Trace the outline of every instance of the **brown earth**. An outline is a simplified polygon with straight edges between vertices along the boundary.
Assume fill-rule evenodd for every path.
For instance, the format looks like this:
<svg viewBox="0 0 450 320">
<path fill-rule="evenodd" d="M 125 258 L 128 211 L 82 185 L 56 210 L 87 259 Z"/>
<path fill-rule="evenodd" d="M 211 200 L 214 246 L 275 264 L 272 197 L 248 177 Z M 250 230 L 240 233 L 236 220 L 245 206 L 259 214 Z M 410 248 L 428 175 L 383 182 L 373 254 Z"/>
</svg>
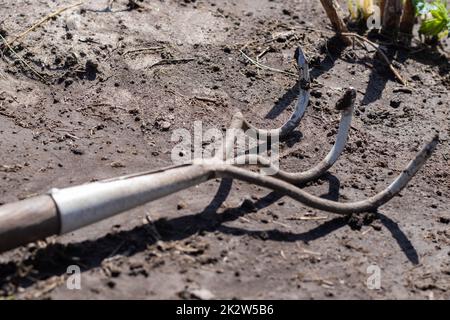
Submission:
<svg viewBox="0 0 450 320">
<path fill-rule="evenodd" d="M 258 69 L 239 53 L 241 47 L 253 58 L 267 50 L 260 63 L 296 73 L 293 54 L 298 45 L 306 51 L 314 79 L 310 105 L 301 126 L 282 145 L 282 166 L 294 172 L 309 167 L 325 155 L 334 141 L 339 115 L 333 106 L 348 85 L 358 89 L 357 107 L 347 149 L 328 176 L 306 188 L 314 194 L 342 201 L 359 200 L 375 193 L 390 183 L 433 132 L 440 131 L 441 141 L 435 154 L 400 196 L 381 208 L 378 215 L 343 218 L 308 208 L 288 198 L 242 182 L 212 181 L 67 235 L 34 244 L 0 255 L 0 297 L 7 298 L 97 299 L 102 298 L 208 298 L 279 298 L 283 299 L 384 298 L 450 299 L 450 162 L 449 61 L 439 53 L 414 43 L 414 49 L 388 46 L 397 67 L 409 83 L 408 91 L 396 82 L 383 62 L 358 45 L 344 49 L 330 36 L 327 21 L 318 1 L 246 0 L 138 1 L 139 9 L 131 1 L 115 0 L 111 12 L 101 12 L 108 1 L 93 1 L 61 14 L 26 36 L 16 50 L 46 81 L 42 80 L 11 53 L 4 49 L 0 63 L 0 204 L 45 192 L 52 187 L 62 187 L 171 165 L 171 133 L 178 128 L 192 129 L 195 121 L 202 120 L 204 128 L 226 128 L 237 109 L 261 127 L 274 127 L 286 120 L 294 104 L 298 87 L 295 76 Z M 67 4 L 63 1 L 3 1 L 0 7 L 0 29 L 3 37 L 18 34 L 46 15 Z M 67 266 L 75 264 L 82 268 L 82 290 L 67 290 Z M 366 286 L 368 266 L 375 264 L 381 268 L 381 290 L 371 290 Z M 165 59 L 184 59 L 175 64 L 154 64 Z M 154 49 L 132 52 L 143 47 Z"/>
</svg>

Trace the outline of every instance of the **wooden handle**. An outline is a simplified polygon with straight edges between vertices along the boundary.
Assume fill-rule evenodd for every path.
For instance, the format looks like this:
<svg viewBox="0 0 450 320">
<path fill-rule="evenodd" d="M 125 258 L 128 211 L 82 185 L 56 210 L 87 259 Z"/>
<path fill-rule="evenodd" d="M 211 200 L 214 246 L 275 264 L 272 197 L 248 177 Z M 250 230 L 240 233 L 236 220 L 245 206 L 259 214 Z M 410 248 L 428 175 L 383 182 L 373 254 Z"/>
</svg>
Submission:
<svg viewBox="0 0 450 320">
<path fill-rule="evenodd" d="M 60 229 L 60 224 L 56 206 L 50 195 L 44 195 L 0 206 L 0 253 L 17 247 L 35 241 L 40 240 L 52 235 L 58 234 Z"/>
</svg>

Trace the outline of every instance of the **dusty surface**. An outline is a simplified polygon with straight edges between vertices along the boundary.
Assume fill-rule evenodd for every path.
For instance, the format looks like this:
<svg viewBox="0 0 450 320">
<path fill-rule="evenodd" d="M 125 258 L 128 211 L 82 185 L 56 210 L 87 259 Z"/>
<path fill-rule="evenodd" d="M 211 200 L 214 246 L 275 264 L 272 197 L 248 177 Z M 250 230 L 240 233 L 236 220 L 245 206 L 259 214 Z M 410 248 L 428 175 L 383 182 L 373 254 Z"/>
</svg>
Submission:
<svg viewBox="0 0 450 320">
<path fill-rule="evenodd" d="M 412 89 L 405 93 L 380 60 L 358 46 L 340 51 L 327 32 L 307 31 L 305 26 L 327 31 L 326 19 L 317 1 L 209 1 L 145 1 L 140 9 L 127 10 L 127 1 L 114 1 L 113 12 L 95 12 L 105 7 L 106 1 L 93 1 L 66 12 L 29 34 L 15 50 L 46 79 L 46 83 L 24 66 L 11 53 L 4 51 L 0 64 L 0 204 L 48 191 L 49 187 L 61 187 L 170 165 L 171 135 L 176 128 L 192 129 L 194 121 L 202 119 L 204 128 L 225 128 L 238 108 L 257 125 L 271 128 L 285 121 L 296 99 L 296 77 L 257 69 L 238 52 L 246 44 L 246 53 L 253 57 L 270 48 L 260 61 L 275 68 L 296 72 L 293 53 L 300 44 L 308 55 L 314 80 L 312 100 L 300 128 L 283 143 L 283 167 L 292 171 L 307 168 L 325 155 L 333 141 L 339 116 L 333 106 L 346 86 L 358 88 L 357 109 L 347 149 L 326 178 L 306 188 L 312 193 L 341 201 L 361 199 L 382 189 L 400 172 L 429 135 L 438 129 L 442 138 L 437 151 L 400 197 L 381 208 L 377 220 L 370 217 L 346 219 L 308 208 L 292 200 L 243 183 L 213 181 L 79 231 L 0 255 L 0 297 L 9 298 L 97 299 L 102 298 L 208 298 L 279 298 L 283 299 L 336 298 L 450 298 L 450 156 L 449 61 L 429 49 L 399 49 L 394 59 Z M 62 1 L 5 1 L 0 6 L 0 30 L 5 37 L 17 34 L 42 17 L 66 4 Z M 66 267 L 77 263 L 82 269 L 82 291 L 66 289 Z M 375 264 L 381 268 L 381 290 L 369 290 L 366 285 L 368 266 Z M 153 65 L 163 59 L 186 59 L 177 64 Z M 159 49 L 136 52 L 130 50 L 150 47 Z"/>
</svg>

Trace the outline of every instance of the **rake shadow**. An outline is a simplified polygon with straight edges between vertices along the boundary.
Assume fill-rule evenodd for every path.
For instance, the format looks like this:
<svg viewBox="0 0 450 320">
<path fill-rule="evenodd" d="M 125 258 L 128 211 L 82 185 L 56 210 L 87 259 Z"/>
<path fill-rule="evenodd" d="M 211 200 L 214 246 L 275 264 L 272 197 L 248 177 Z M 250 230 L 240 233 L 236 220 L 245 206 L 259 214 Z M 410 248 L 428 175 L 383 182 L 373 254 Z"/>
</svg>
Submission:
<svg viewBox="0 0 450 320">
<path fill-rule="evenodd" d="M 86 240 L 81 242 L 65 244 L 57 243 L 38 250 L 29 258 L 19 262 L 11 262 L 0 264 L 0 288 L 5 288 L 10 282 L 25 289 L 39 281 L 65 274 L 68 266 L 76 263 L 85 271 L 100 267 L 103 261 L 113 255 L 120 255 L 129 257 L 146 250 L 148 246 L 156 243 L 156 239 L 150 234 L 148 227 L 140 225 L 130 230 L 109 234 L 94 240 Z M 252 231 L 223 225 L 224 223 L 233 221 L 247 214 L 264 208 L 284 197 L 274 191 L 254 202 L 244 201 L 240 207 L 227 209 L 219 215 L 217 211 L 227 198 L 232 188 L 232 179 L 223 179 L 213 199 L 207 207 L 200 213 L 170 219 L 162 218 L 153 223 L 162 238 L 158 240 L 168 242 L 186 239 L 200 232 L 220 232 L 234 236 L 247 235 L 254 237 L 261 237 L 263 231 Z M 295 233 L 280 231 L 275 229 L 263 232 L 266 240 L 289 242 L 302 241 L 306 243 L 322 238 L 343 227 L 348 225 L 348 217 L 337 217 L 303 233 Z M 410 261 L 414 264 L 418 264 L 418 255 L 412 244 L 395 222 L 380 214 L 381 221 L 391 233 Z M 328 174 L 321 178 L 329 182 L 329 191 L 321 197 L 336 201 L 339 196 L 340 181 L 334 176 Z M 32 277 L 22 277 L 17 274 L 24 266 L 31 267 L 35 272 Z"/>
</svg>

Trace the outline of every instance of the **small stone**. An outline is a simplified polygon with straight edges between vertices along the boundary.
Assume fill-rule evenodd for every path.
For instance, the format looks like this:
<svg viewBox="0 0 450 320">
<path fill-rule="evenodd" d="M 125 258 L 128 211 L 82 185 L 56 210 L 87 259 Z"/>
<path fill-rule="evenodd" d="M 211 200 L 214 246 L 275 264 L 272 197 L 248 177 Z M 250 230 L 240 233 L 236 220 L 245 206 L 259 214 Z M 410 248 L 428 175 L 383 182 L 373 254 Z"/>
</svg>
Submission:
<svg viewBox="0 0 450 320">
<path fill-rule="evenodd" d="M 73 80 L 69 78 L 70 79 L 66 79 L 64 83 L 65 87 L 66 87 L 70 86 L 73 82 Z"/>
<path fill-rule="evenodd" d="M 193 290 L 191 292 L 192 296 L 195 298 L 202 300 L 211 300 L 215 298 L 215 296 L 212 292 L 207 289 L 201 288 L 203 289 Z"/>
<path fill-rule="evenodd" d="M 400 87 L 398 88 L 393 89 L 394 94 L 395 93 L 399 93 L 412 94 L 412 90 L 409 88 Z"/>
<path fill-rule="evenodd" d="M 118 161 L 113 162 L 111 163 L 111 167 L 116 168 L 121 168 L 125 167 L 125 165 Z"/>
<path fill-rule="evenodd" d="M 257 72 L 253 70 L 249 70 L 245 72 L 246 77 L 250 78 L 255 77 L 257 76 Z"/>
<path fill-rule="evenodd" d="M 121 275 L 121 271 L 117 269 L 113 269 L 115 270 L 111 270 L 111 277 L 116 278 L 120 276 Z"/>
<path fill-rule="evenodd" d="M 177 210 L 181 210 L 186 208 L 188 206 L 183 202 L 179 202 L 177 205 Z"/>
<path fill-rule="evenodd" d="M 170 129 L 171 125 L 171 123 L 167 121 L 162 121 L 160 122 L 159 123 L 159 127 L 161 131 L 168 131 Z"/>
<path fill-rule="evenodd" d="M 316 98 L 321 98 L 322 96 L 322 92 L 321 92 L 317 90 L 311 90 L 311 94 L 310 92 L 311 96 L 312 96 Z"/>
<path fill-rule="evenodd" d="M 377 231 L 381 231 L 382 229 L 382 225 L 378 223 L 375 222 L 371 224 L 372 228 Z"/>
<path fill-rule="evenodd" d="M 445 224 L 449 224 L 450 222 L 450 216 L 443 216 L 439 217 L 438 221 L 441 223 Z"/>
<path fill-rule="evenodd" d="M 83 155 L 84 153 L 84 151 L 78 148 L 72 148 L 71 151 L 73 154 L 78 155 Z"/>
<path fill-rule="evenodd" d="M 400 107 L 401 103 L 401 100 L 397 98 L 394 99 L 393 98 L 390 102 L 390 106 L 393 108 L 397 108 Z"/>
</svg>

